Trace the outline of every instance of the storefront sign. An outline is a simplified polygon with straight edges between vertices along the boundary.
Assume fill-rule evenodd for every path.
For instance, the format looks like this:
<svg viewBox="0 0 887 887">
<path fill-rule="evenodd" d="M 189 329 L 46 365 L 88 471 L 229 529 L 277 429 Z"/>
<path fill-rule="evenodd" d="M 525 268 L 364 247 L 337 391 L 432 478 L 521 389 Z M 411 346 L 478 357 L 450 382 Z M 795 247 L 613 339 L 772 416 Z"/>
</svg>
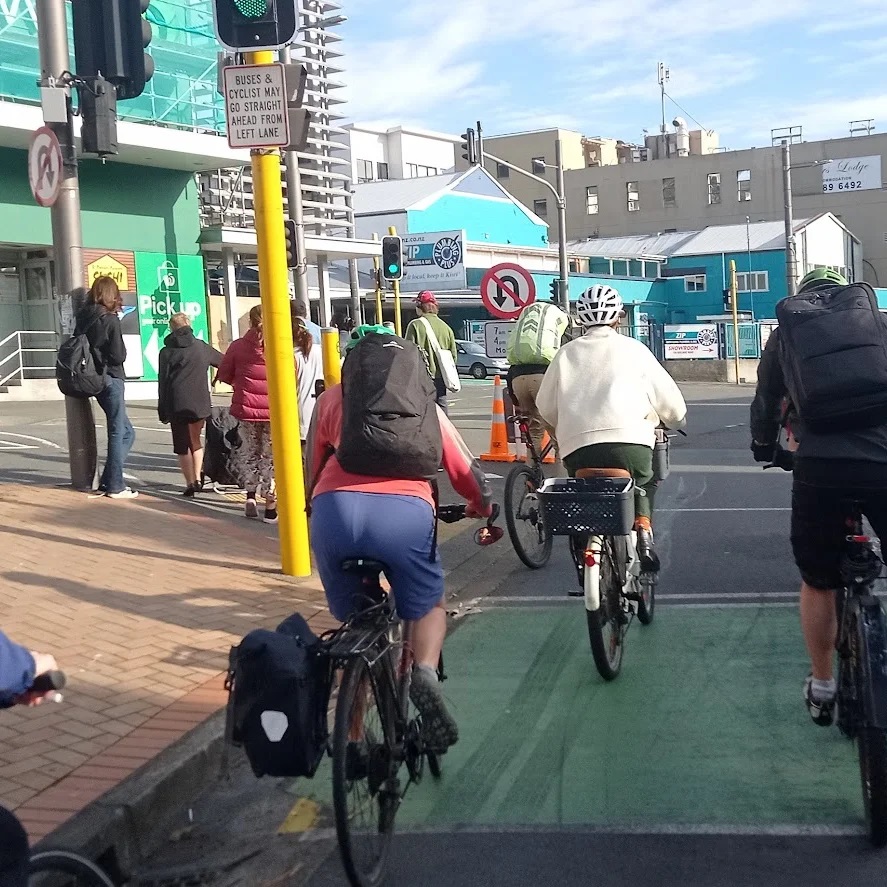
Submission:
<svg viewBox="0 0 887 887">
<path fill-rule="evenodd" d="M 664 359 L 716 359 L 718 355 L 718 335 L 717 326 L 710 324 L 680 324 L 676 325 L 664 325 Z"/>
<path fill-rule="evenodd" d="M 823 193 L 865 190 L 880 190 L 882 186 L 881 155 L 870 156 L 833 160 L 823 165 Z"/>
<path fill-rule="evenodd" d="M 419 292 L 426 289 L 433 291 L 462 290 L 466 289 L 466 277 L 464 243 L 464 230 L 402 235 L 404 262 L 404 275 L 400 285 L 401 292 Z"/>
</svg>

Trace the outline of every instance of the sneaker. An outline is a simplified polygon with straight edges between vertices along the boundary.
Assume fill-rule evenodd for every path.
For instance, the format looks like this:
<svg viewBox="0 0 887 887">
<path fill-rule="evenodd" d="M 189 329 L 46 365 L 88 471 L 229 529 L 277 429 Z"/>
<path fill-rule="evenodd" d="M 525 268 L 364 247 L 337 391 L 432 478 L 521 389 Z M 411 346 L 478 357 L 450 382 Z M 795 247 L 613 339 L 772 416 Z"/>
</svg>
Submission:
<svg viewBox="0 0 887 887">
<path fill-rule="evenodd" d="M 116 492 L 109 492 L 105 494 L 108 498 L 118 500 L 126 500 L 138 498 L 138 492 L 127 487 L 120 491 Z"/>
<path fill-rule="evenodd" d="M 278 521 L 278 512 L 276 507 L 272 508 L 266 507 L 264 512 L 263 519 L 264 523 L 272 524 L 276 524 Z"/>
<path fill-rule="evenodd" d="M 258 518 L 259 514 L 258 510 L 258 506 L 255 498 L 247 498 L 245 505 L 245 518 Z"/>
<path fill-rule="evenodd" d="M 422 720 L 422 734 L 427 750 L 437 753 L 444 753 L 447 749 L 458 741 L 458 725 L 447 709 L 444 702 L 440 684 L 435 675 L 429 675 L 424 668 L 413 668 L 409 697 L 420 713 Z"/>
<path fill-rule="evenodd" d="M 834 723 L 836 711 L 836 697 L 829 700 L 819 700 L 814 697 L 812 693 L 812 684 L 813 680 L 812 673 L 806 677 L 804 688 L 804 697 L 807 708 L 811 718 L 816 725 L 825 727 L 830 726 Z"/>
<path fill-rule="evenodd" d="M 660 561 L 654 547 L 652 530 L 648 529 L 640 528 L 637 531 L 637 550 L 643 572 L 658 572 L 660 569 Z"/>
</svg>

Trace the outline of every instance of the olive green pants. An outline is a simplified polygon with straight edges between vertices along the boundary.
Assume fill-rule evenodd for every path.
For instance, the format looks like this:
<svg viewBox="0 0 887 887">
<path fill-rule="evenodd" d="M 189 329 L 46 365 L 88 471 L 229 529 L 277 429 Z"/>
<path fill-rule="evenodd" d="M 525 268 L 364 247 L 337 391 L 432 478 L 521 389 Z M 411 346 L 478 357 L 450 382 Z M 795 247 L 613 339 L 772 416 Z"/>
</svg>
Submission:
<svg viewBox="0 0 887 887">
<path fill-rule="evenodd" d="M 654 479 L 653 466 L 653 450 L 649 447 L 638 444 L 616 443 L 602 443 L 583 447 L 564 457 L 563 461 L 571 477 L 575 476 L 578 470 L 585 468 L 621 468 L 629 471 L 635 483 L 635 512 L 637 517 L 652 517 L 655 492 L 659 482 Z"/>
</svg>

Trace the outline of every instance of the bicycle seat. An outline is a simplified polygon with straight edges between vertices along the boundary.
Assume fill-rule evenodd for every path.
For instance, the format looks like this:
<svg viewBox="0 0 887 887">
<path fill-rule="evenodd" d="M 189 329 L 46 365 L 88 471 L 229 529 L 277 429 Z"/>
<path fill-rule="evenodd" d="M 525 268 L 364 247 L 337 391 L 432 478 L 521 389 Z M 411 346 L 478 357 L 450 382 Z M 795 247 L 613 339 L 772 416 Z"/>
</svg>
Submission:
<svg viewBox="0 0 887 887">
<path fill-rule="evenodd" d="M 344 560 L 341 564 L 341 569 L 347 573 L 357 573 L 361 575 L 372 576 L 376 576 L 386 571 L 388 567 L 383 563 L 374 559 L 355 558 Z"/>
<path fill-rule="evenodd" d="M 630 478 L 632 474 L 628 470 L 620 468 L 583 468 L 576 471 L 576 479 L 597 478 Z"/>
</svg>

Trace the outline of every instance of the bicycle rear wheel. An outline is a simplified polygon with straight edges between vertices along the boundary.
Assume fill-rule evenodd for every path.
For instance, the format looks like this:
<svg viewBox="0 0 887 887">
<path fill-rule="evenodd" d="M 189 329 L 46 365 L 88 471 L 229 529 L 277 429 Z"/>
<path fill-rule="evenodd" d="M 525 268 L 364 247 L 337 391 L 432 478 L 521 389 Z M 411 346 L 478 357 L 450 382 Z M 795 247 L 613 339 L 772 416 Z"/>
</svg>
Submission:
<svg viewBox="0 0 887 887">
<path fill-rule="evenodd" d="M 114 887 L 113 882 L 96 866 L 88 860 L 68 851 L 50 851 L 37 852 L 31 856 L 29 871 L 28 887 Z"/>
<path fill-rule="evenodd" d="M 866 726 L 859 729 L 857 735 L 857 744 L 867 829 L 871 843 L 876 847 L 881 848 L 887 845 L 887 731 Z"/>
<path fill-rule="evenodd" d="M 396 790 L 397 762 L 394 757 L 395 738 L 394 733 L 395 711 L 393 677 L 386 664 L 389 657 L 383 656 L 371 667 L 361 658 L 351 660 L 345 667 L 337 701 L 333 740 L 333 797 L 336 828 L 342 862 L 351 887 L 379 887 L 385 876 L 399 795 Z"/>
<path fill-rule="evenodd" d="M 529 465 L 519 465 L 512 469 L 506 480 L 504 497 L 505 519 L 510 539 L 517 555 L 526 566 L 532 569 L 538 569 L 544 566 L 549 560 L 552 550 L 553 538 L 544 528 L 536 492 L 539 485 L 537 473 Z"/>
<path fill-rule="evenodd" d="M 608 681 L 615 679 L 621 670 L 624 647 L 624 637 L 627 623 L 621 605 L 621 583 L 619 577 L 624 574 L 624 565 L 618 552 L 619 548 L 612 537 L 605 537 L 600 557 L 600 608 L 594 612 L 586 610 L 589 638 L 595 664 L 601 676 Z"/>
<path fill-rule="evenodd" d="M 643 625 L 650 625 L 654 619 L 655 609 L 655 588 L 658 574 L 654 573 L 643 573 L 636 579 L 637 587 L 639 592 L 638 611 L 637 613 L 639 622 Z"/>
</svg>

